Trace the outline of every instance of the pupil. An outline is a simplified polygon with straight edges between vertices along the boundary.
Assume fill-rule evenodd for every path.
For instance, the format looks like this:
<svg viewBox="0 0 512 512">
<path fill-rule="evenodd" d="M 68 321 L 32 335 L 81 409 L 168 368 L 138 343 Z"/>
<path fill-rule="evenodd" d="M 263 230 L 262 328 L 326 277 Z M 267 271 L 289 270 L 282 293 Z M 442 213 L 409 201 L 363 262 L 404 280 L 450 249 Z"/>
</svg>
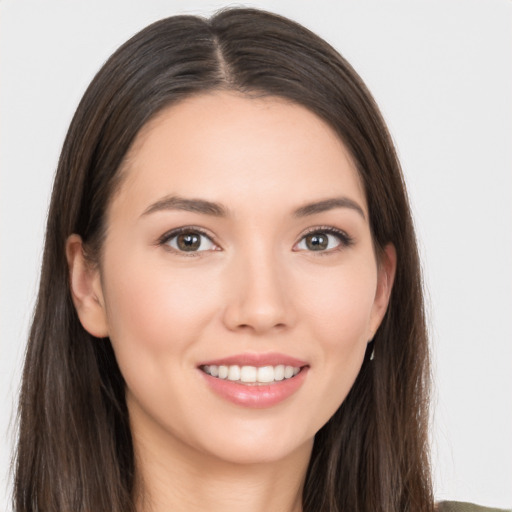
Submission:
<svg viewBox="0 0 512 512">
<path fill-rule="evenodd" d="M 328 244 L 328 240 L 327 236 L 316 234 L 306 236 L 306 244 L 309 249 L 315 251 L 323 250 L 327 248 Z"/>
<path fill-rule="evenodd" d="M 184 251 L 192 251 L 197 250 L 200 246 L 200 237 L 196 234 L 180 234 L 177 240 L 177 244 L 180 249 Z"/>
</svg>

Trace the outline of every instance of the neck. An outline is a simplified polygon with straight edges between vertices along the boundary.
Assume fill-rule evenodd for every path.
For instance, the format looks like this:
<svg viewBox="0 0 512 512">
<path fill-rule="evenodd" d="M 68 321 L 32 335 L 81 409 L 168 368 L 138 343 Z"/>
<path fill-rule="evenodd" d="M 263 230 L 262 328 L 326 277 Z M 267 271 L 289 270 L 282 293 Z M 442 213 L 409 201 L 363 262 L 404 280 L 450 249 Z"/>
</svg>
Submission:
<svg viewBox="0 0 512 512">
<path fill-rule="evenodd" d="M 208 510 L 210 512 L 273 512 L 302 512 L 302 491 L 313 442 L 300 447 L 284 459 L 244 464 L 220 460 L 208 454 L 199 452 L 186 445 L 177 445 L 168 439 L 165 444 L 155 443 L 153 439 L 141 438 L 134 434 L 134 443 L 137 472 L 137 512 L 188 512 Z"/>
</svg>

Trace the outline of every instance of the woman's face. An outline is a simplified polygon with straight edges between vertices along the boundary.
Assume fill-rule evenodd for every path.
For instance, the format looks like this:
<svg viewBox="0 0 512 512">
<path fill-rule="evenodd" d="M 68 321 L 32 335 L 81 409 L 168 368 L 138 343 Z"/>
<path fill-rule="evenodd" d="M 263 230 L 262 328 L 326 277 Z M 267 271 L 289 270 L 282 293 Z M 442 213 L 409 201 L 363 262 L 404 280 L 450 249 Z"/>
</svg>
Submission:
<svg viewBox="0 0 512 512">
<path fill-rule="evenodd" d="M 299 450 L 310 450 L 315 433 L 327 422 L 346 397 L 360 369 L 367 344 L 373 336 L 385 312 L 393 277 L 394 253 L 390 246 L 379 265 L 373 249 L 364 191 L 347 150 L 329 126 L 305 108 L 278 98 L 251 99 L 234 93 L 220 92 L 190 98 L 162 112 L 141 131 L 125 161 L 123 182 L 109 206 L 106 238 L 100 268 L 87 274 L 93 299 L 84 305 L 75 289 L 75 302 L 84 327 L 94 334 L 110 337 L 127 389 L 127 401 L 134 438 L 154 447 L 200 453 L 229 461 L 250 462 L 277 460 Z M 72 242 L 68 242 L 68 254 L 73 254 Z"/>
</svg>

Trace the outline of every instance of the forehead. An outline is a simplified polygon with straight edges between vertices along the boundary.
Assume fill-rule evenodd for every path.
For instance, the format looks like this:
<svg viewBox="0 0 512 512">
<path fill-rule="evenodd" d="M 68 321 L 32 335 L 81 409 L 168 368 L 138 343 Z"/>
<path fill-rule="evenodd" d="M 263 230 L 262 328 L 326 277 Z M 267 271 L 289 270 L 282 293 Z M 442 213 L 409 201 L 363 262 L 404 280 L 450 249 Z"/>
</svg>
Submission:
<svg viewBox="0 0 512 512">
<path fill-rule="evenodd" d="M 365 195 L 354 162 L 341 140 L 329 125 L 305 107 L 281 98 L 273 97 L 251 97 L 231 92 L 215 92 L 191 97 L 165 109 L 142 128 L 129 151 L 122 167 L 122 183 L 117 196 L 136 194 L 141 204 L 166 194 L 203 197 L 210 200 L 243 205 L 249 199 L 265 204 L 276 199 L 284 204 L 288 199 L 296 203 L 311 201 L 311 195 L 316 198 L 331 197 L 337 194 L 350 195 L 366 209 Z"/>
</svg>

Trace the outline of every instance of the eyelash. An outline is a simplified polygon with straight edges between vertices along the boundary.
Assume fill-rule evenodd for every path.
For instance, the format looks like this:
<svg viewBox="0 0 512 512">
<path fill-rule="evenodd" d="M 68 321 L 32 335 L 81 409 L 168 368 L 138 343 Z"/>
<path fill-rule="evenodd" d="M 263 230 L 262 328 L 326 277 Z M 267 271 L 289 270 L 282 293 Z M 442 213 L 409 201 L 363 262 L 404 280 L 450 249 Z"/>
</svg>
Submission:
<svg viewBox="0 0 512 512">
<path fill-rule="evenodd" d="M 170 246 L 169 243 L 171 240 L 177 237 L 182 234 L 196 234 L 206 238 L 214 245 L 218 247 L 214 237 L 203 229 L 198 227 L 192 226 L 184 226 L 167 232 L 162 235 L 157 241 L 157 245 L 161 246 L 165 246 L 167 250 L 177 253 L 181 255 L 194 257 L 205 251 L 181 251 Z"/>
<path fill-rule="evenodd" d="M 345 231 L 335 228 L 331 226 L 317 226 L 307 230 L 306 232 L 301 235 L 299 240 L 294 246 L 294 247 L 304 240 L 307 236 L 317 234 L 327 235 L 331 235 L 335 237 L 339 240 L 340 244 L 336 247 L 332 249 L 316 251 L 308 251 L 311 252 L 317 252 L 319 256 L 331 254 L 338 251 L 348 248 L 354 245 L 354 239 L 348 235 Z"/>
<path fill-rule="evenodd" d="M 202 252 L 208 251 L 181 251 L 174 248 L 169 245 L 170 241 L 182 234 L 197 234 L 206 238 L 214 245 L 218 247 L 214 237 L 203 229 L 195 226 L 184 226 L 164 233 L 157 241 L 157 245 L 164 246 L 169 250 L 185 256 L 197 256 Z M 326 255 L 349 247 L 354 244 L 354 239 L 345 232 L 331 226 L 317 226 L 308 230 L 301 235 L 298 242 L 294 243 L 294 248 L 308 236 L 316 234 L 331 235 L 337 238 L 340 242 L 339 246 L 332 249 L 315 251 L 312 250 L 308 252 L 316 252 L 320 255 Z M 295 250 L 298 252 L 302 250 Z"/>
</svg>

